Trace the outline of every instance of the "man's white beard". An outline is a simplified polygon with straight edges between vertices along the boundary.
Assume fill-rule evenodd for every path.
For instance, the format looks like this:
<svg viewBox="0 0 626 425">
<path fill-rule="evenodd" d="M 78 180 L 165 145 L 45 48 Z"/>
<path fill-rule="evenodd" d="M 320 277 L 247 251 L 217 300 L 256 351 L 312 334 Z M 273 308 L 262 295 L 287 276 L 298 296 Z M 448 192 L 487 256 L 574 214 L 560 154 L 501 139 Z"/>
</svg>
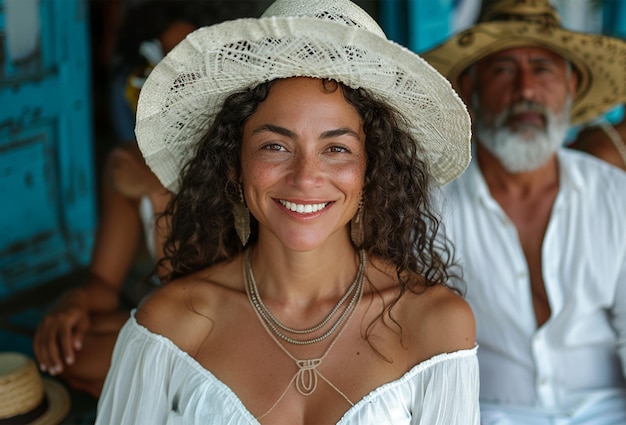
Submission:
<svg viewBox="0 0 626 425">
<path fill-rule="evenodd" d="M 474 128 L 478 141 L 500 161 L 505 169 L 512 173 L 518 173 L 532 171 L 544 165 L 552 156 L 564 141 L 570 124 L 569 119 L 572 101 L 571 95 L 568 95 L 565 106 L 560 113 L 554 113 L 544 106 L 534 102 L 520 102 L 512 105 L 489 122 L 481 112 L 480 103 L 476 92 L 472 97 L 472 109 L 477 112 L 474 121 Z M 541 111 L 546 121 L 546 128 L 542 129 L 535 126 L 527 125 L 513 132 L 505 125 L 510 115 L 523 111 Z"/>
</svg>

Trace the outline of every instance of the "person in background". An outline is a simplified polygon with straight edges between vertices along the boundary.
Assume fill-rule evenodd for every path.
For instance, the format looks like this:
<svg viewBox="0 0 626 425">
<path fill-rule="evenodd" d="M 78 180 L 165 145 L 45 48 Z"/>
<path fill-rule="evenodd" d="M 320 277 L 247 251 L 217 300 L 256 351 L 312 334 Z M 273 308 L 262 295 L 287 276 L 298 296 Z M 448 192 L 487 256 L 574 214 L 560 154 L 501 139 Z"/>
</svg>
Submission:
<svg viewBox="0 0 626 425">
<path fill-rule="evenodd" d="M 128 83 L 138 69 L 143 69 L 147 61 L 153 65 L 158 61 L 154 47 L 149 45 L 154 43 L 171 23 L 176 21 L 185 22 L 196 27 L 210 25 L 243 16 L 257 15 L 269 4 L 269 0 L 210 0 L 206 1 L 192 0 L 107 0 L 103 2 L 95 0 L 99 8 L 104 9 L 105 19 L 101 44 L 99 48 L 100 63 L 104 65 L 108 75 L 108 90 L 107 99 L 110 122 L 115 138 L 115 145 L 126 143 L 134 143 L 135 103 L 128 103 Z M 163 51 L 167 51 L 167 47 L 163 45 Z"/>
<path fill-rule="evenodd" d="M 33 348 L 41 370 L 62 379 L 73 388 L 84 391 L 97 398 L 100 394 L 109 365 L 114 344 L 120 329 L 128 317 L 130 308 L 136 305 L 132 300 L 139 299 L 148 292 L 149 286 L 141 288 L 138 282 L 136 294 L 127 294 L 123 292 L 125 282 L 143 243 L 147 249 L 154 264 L 163 256 L 162 247 L 166 231 L 165 226 L 157 226 L 155 219 L 164 209 L 170 198 L 170 194 L 146 165 L 136 143 L 126 143 L 112 149 L 106 160 L 101 195 L 101 212 L 87 279 L 84 283 L 63 293 L 44 317 L 37 328 L 33 342 Z M 170 50 L 188 34 L 196 28 L 193 24 L 183 21 L 174 21 L 168 25 L 157 40 L 149 40 L 151 51 L 147 55 L 157 61 L 161 59 L 162 53 Z M 128 103 L 136 102 L 142 81 L 139 77 L 132 75 L 127 94 Z M 151 66 L 150 61 L 146 59 L 144 67 L 140 67 L 142 75 L 147 75 Z M 166 273 L 162 267 L 156 271 L 157 276 Z"/>
<path fill-rule="evenodd" d="M 155 67 L 144 85 L 138 107 L 137 140 L 145 159 L 162 184 L 175 194 L 164 215 L 171 225 L 164 252 L 171 271 L 163 286 L 144 299 L 120 333 L 98 408 L 96 424 L 211 424 L 290 423 L 478 425 L 478 376 L 473 316 L 466 302 L 448 286 L 453 261 L 449 246 L 438 238 L 439 220 L 431 204 L 431 190 L 461 174 L 469 160 L 471 123 L 466 108 L 447 80 L 414 53 L 390 41 L 371 17 L 349 0 L 278 0 L 260 17 L 230 21 L 194 31 Z"/>
<path fill-rule="evenodd" d="M 586 152 L 599 158 L 623 170 L 626 170 L 626 116 L 623 116 L 621 120 L 615 124 L 610 123 L 606 118 L 602 118 L 592 124 L 581 129 L 576 138 L 568 147 Z"/>
<path fill-rule="evenodd" d="M 473 160 L 465 173 L 443 189 L 446 231 L 457 249 L 467 290 L 466 296 L 476 318 L 479 349 L 481 424 L 584 424 L 605 425 L 626 423 L 626 204 L 626 174 L 596 158 L 562 146 L 571 123 L 583 122 L 626 100 L 626 42 L 615 38 L 569 31 L 560 26 L 559 15 L 547 0 L 497 0 L 488 2 L 478 23 L 422 55 L 450 80 L 470 107 L 474 127 Z"/>
</svg>

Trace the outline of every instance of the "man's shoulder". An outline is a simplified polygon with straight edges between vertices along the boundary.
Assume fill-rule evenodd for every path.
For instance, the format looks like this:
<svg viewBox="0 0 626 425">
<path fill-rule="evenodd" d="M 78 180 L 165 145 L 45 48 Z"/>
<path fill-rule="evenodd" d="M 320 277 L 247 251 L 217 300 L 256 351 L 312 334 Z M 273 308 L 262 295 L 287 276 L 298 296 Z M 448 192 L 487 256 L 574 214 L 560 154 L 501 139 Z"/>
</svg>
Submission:
<svg viewBox="0 0 626 425">
<path fill-rule="evenodd" d="M 606 178 L 611 180 L 626 181 L 626 172 L 602 159 L 585 152 L 580 151 L 569 148 L 563 148 L 559 150 L 558 155 L 559 161 L 565 164 L 569 168 L 575 167 L 589 175 L 596 175 L 602 178 Z"/>
<path fill-rule="evenodd" d="M 626 172 L 598 158 L 586 153 L 577 151 L 568 148 L 564 148 L 559 151 L 559 157 L 560 166 L 564 169 L 561 174 L 565 176 L 571 183 L 566 187 L 572 187 L 584 194 L 591 201 L 599 203 L 607 203 L 619 207 L 619 206 L 626 207 Z"/>
<path fill-rule="evenodd" d="M 599 180 L 607 180 L 619 182 L 626 182 L 626 172 L 623 170 L 607 162 L 588 153 L 568 148 L 561 148 L 558 153 L 559 162 L 563 164 L 569 169 L 574 169 L 580 172 L 585 176 L 595 178 Z"/>
</svg>

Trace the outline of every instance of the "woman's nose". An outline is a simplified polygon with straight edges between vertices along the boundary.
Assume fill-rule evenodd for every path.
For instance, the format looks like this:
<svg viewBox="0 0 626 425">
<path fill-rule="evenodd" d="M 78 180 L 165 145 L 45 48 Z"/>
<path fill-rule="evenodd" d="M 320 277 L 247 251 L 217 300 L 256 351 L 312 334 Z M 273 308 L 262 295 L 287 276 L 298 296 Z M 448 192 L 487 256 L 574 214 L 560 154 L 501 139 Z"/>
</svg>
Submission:
<svg viewBox="0 0 626 425">
<path fill-rule="evenodd" d="M 313 185 L 317 182 L 322 171 L 322 163 L 319 157 L 315 153 L 309 152 L 299 152 L 295 157 L 291 167 L 292 167 L 290 175 L 292 180 L 290 183 L 298 185 Z"/>
</svg>

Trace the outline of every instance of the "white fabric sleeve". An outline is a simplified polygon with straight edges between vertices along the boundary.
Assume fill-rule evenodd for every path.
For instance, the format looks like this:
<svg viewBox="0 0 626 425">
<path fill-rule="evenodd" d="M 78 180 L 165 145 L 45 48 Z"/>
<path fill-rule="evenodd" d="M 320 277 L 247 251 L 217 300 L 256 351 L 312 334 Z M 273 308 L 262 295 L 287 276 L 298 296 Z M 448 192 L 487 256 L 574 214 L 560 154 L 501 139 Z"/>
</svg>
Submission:
<svg viewBox="0 0 626 425">
<path fill-rule="evenodd" d="M 414 394 L 416 410 L 421 410 L 420 414 L 413 414 L 412 425 L 480 425 L 479 394 L 479 366 L 475 347 L 472 355 L 457 356 L 459 352 L 449 354 L 452 358 L 434 365 L 431 374 L 424 374 L 422 381 L 417 381 Z"/>
<path fill-rule="evenodd" d="M 619 274 L 616 283 L 614 304 L 611 310 L 611 319 L 614 327 L 617 333 L 617 348 L 622 368 L 622 374 L 626 379 L 626 251 L 622 258 L 622 262 Z"/>
<path fill-rule="evenodd" d="M 134 318 L 130 317 L 120 332 L 113 352 L 112 361 L 97 408 L 96 425 L 117 425 L 166 424 L 173 408 L 168 398 L 168 372 L 171 368 L 173 360 L 171 350 L 167 350 L 156 338 L 149 339 L 147 333 L 140 332 Z"/>
</svg>

